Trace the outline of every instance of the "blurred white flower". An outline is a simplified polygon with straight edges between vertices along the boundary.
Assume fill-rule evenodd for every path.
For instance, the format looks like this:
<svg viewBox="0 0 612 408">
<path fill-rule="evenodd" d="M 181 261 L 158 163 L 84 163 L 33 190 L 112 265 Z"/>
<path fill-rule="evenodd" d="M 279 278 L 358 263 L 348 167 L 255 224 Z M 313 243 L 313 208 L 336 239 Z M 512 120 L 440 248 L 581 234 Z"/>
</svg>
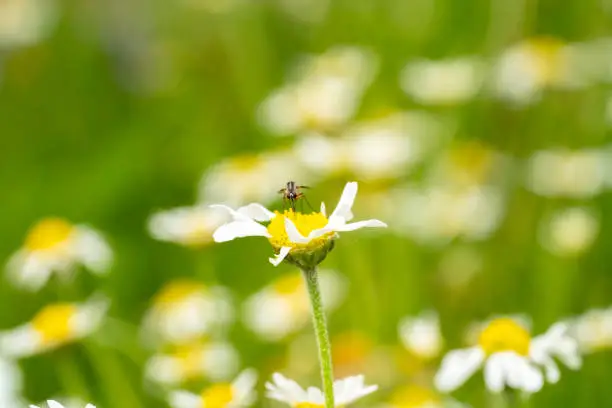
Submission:
<svg viewBox="0 0 612 408">
<path fill-rule="evenodd" d="M 266 382 L 267 396 L 272 399 L 286 403 L 292 407 L 301 408 L 324 408 L 325 404 L 324 394 L 321 390 L 315 387 L 310 387 L 306 390 L 302 389 L 295 381 L 286 378 L 281 374 L 275 373 L 272 378 L 272 382 Z M 371 394 L 378 389 L 377 385 L 365 386 L 363 374 L 334 381 L 333 389 L 334 387 L 335 407 L 344 407 L 367 395 Z"/>
<path fill-rule="evenodd" d="M 248 298 L 244 303 L 243 312 L 246 326 L 263 339 L 270 341 L 278 341 L 301 329 L 311 321 L 310 306 L 305 282 L 301 272 L 294 272 L 280 277 L 270 284 Z M 346 279 L 335 271 L 322 269 L 319 273 L 324 308 L 328 311 L 335 309 L 342 301 L 346 294 L 347 287 Z"/>
<path fill-rule="evenodd" d="M 440 329 L 438 314 L 432 311 L 427 311 L 415 317 L 411 316 L 403 318 L 398 325 L 398 331 L 400 340 L 406 349 L 415 355 L 425 359 L 431 359 L 438 356 L 443 346 L 444 342 Z"/>
<path fill-rule="evenodd" d="M 187 279 L 178 279 L 166 283 L 154 298 L 152 306 L 146 313 L 144 319 L 143 334 L 146 341 L 154 343 L 186 344 L 200 339 L 207 335 L 223 333 L 225 328 L 234 320 L 234 312 L 230 293 L 226 288 L 219 286 L 208 287 L 199 281 Z"/>
<path fill-rule="evenodd" d="M 462 57 L 453 59 L 441 60 L 416 60 L 405 66 L 400 75 L 400 83 L 403 90 L 421 104 L 444 105 L 451 105 L 465 102 L 475 97 L 480 90 L 486 76 L 485 65 L 480 59 L 473 57 Z"/>
<path fill-rule="evenodd" d="M 0 349 L 5 355 L 16 358 L 25 357 L 45 352 L 76 341 L 88 336 L 99 328 L 103 321 L 110 302 L 105 298 L 95 296 L 84 303 L 54 303 L 46 306 L 42 309 L 27 323 L 11 330 L 0 332 Z"/>
<path fill-rule="evenodd" d="M 356 123 L 348 128 L 338 137 L 326 137 L 317 133 L 304 134 L 297 142 L 295 148 L 297 155 L 309 171 L 317 173 L 322 176 L 348 174 L 360 179 L 371 180 L 393 178 L 402 176 L 413 166 L 423 160 L 426 156 L 440 141 L 447 130 L 442 123 L 433 116 L 422 112 L 396 112 L 380 118 Z"/>
<path fill-rule="evenodd" d="M 148 229 L 153 238 L 163 241 L 172 242 L 188 246 L 198 246 L 207 244 L 213 241 L 212 234 L 214 230 L 228 220 L 228 216 L 222 212 L 211 208 L 207 205 L 197 205 L 192 207 L 181 207 L 155 213 L 148 219 Z"/>
<path fill-rule="evenodd" d="M 102 236 L 96 231 L 86 225 L 74 225 L 61 218 L 46 218 L 34 225 L 28 233 L 24 245 L 17 252 L 13 254 L 7 265 L 8 276 L 15 284 L 30 290 L 38 290 L 48 281 L 53 271 L 64 278 L 69 278 L 77 265 L 82 265 L 97 274 L 104 274 L 110 266 L 113 255 L 108 245 Z"/>
<path fill-rule="evenodd" d="M 504 196 L 498 188 L 492 187 L 484 187 L 458 188 L 438 186 L 420 189 L 405 190 L 395 194 L 395 203 L 401 203 L 399 213 L 392 226 L 396 232 L 410 236 L 421 242 L 431 244 L 439 244 L 448 242 L 454 238 L 461 237 L 469 241 L 485 239 L 493 233 L 500 223 L 505 209 Z"/>
<path fill-rule="evenodd" d="M 47 36 L 57 19 L 57 7 L 54 0 L 4 0 L 0 2 L 0 49 L 5 48 L 24 46 L 35 44 Z"/>
<path fill-rule="evenodd" d="M 257 374 L 255 370 L 251 369 L 246 369 L 240 373 L 236 379 L 231 383 L 217 383 L 206 388 L 198 395 L 185 391 L 175 391 L 171 392 L 168 399 L 169 403 L 172 408 L 215 408 L 227 407 L 238 408 L 251 406 L 255 399 L 255 394 L 254 389 L 257 379 Z"/>
<path fill-rule="evenodd" d="M 260 153 L 256 155 L 250 155 L 236 156 L 220 162 L 206 171 L 201 180 L 199 188 L 199 202 L 204 203 L 221 203 L 229 205 L 239 205 L 243 203 L 252 201 L 266 203 L 276 200 L 280 200 L 280 195 L 276 192 L 290 180 L 297 180 L 301 183 L 308 184 L 313 181 L 306 172 L 294 152 L 290 150 L 283 150 Z"/>
<path fill-rule="evenodd" d="M 288 84 L 276 90 L 260 105 L 258 114 L 260 122 L 266 129 L 279 136 L 294 134 L 308 129 L 319 130 L 331 130 L 347 123 L 354 115 L 359 105 L 363 92 L 373 79 L 377 64 L 375 56 L 366 50 L 356 47 L 335 47 L 320 56 L 309 56 L 300 61 Z"/>
<path fill-rule="evenodd" d="M 605 156 L 602 151 L 595 149 L 569 150 L 560 148 L 534 152 L 527 164 L 527 187 L 536 194 L 549 197 L 588 198 L 600 193 L 605 186 Z"/>
<path fill-rule="evenodd" d="M 64 405 L 54 400 L 48 400 L 47 403 L 47 407 L 50 408 L 77 408 L 77 404 L 68 404 Z M 30 405 L 30 408 L 46 408 L 42 405 L 39 407 L 39 406 L 34 405 Z M 96 408 L 93 404 L 88 404 L 84 407 L 87 408 Z M 83 405 L 81 404 L 80 403 L 79 407 Z"/>
<path fill-rule="evenodd" d="M 567 325 L 560 323 L 555 324 L 543 335 L 531 338 L 529 331 L 517 320 L 507 317 L 494 319 L 480 332 L 477 345 L 470 348 L 450 351 L 444 358 L 435 379 L 436 387 L 443 392 L 450 392 L 461 386 L 478 370 L 484 366 L 484 375 L 486 387 L 493 392 L 502 392 L 506 386 L 529 393 L 538 392 L 542 387 L 545 379 L 553 383 L 559 380 L 559 370 L 553 358 L 557 357 L 572 369 L 577 369 L 582 365 L 576 341 L 567 335 Z"/>
<path fill-rule="evenodd" d="M 529 103 L 537 99 L 544 88 L 560 88 L 571 89 L 583 84 L 572 68 L 573 63 L 572 54 L 566 44 L 560 40 L 552 38 L 532 38 L 509 48 L 500 56 L 495 69 L 493 81 L 494 92 L 502 98 L 517 104 L 522 105 Z"/>
<path fill-rule="evenodd" d="M 570 320 L 570 331 L 572 335 L 577 341 L 580 348 L 583 353 L 589 353 L 610 348 L 612 348 L 612 307 L 605 309 L 596 309 L 590 310 L 574 319 Z"/>
<path fill-rule="evenodd" d="M 214 381 L 224 381 L 235 375 L 239 367 L 239 357 L 237 351 L 231 344 L 223 342 L 196 342 L 196 343 L 178 346 L 169 351 L 156 354 L 149 359 L 145 367 L 146 378 L 154 382 L 171 386 L 176 386 L 182 383 L 198 379 L 205 378 Z"/>
<path fill-rule="evenodd" d="M 553 214 L 541 224 L 539 232 L 539 238 L 541 245 L 552 253 L 563 256 L 574 256 L 582 254 L 591 247 L 595 240 L 599 231 L 599 221 L 593 211 L 586 208 L 574 207 L 558 211 Z"/>
</svg>

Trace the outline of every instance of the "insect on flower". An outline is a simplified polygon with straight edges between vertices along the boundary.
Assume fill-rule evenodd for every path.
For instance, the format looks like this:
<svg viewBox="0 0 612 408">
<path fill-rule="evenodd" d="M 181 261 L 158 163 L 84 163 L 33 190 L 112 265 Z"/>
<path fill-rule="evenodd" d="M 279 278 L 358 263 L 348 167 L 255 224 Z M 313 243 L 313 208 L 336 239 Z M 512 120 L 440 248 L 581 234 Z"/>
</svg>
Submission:
<svg viewBox="0 0 612 408">
<path fill-rule="evenodd" d="M 278 191 L 279 194 L 282 194 L 284 207 L 288 201 L 291 208 L 294 212 L 296 210 L 295 203 L 300 199 L 304 199 L 310 208 L 312 208 L 305 195 L 301 191 L 301 189 L 309 189 L 309 186 L 302 185 L 298 185 L 293 181 L 286 182 L 286 186 Z"/>
</svg>

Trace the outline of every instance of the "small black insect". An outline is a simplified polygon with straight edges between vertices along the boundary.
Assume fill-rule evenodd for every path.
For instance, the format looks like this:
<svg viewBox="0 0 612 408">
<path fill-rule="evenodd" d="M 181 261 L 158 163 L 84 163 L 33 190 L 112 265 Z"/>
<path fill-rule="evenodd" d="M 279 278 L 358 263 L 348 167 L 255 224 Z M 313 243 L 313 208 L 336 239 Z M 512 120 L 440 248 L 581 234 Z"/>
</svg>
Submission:
<svg viewBox="0 0 612 408">
<path fill-rule="evenodd" d="M 308 205 L 308 206 L 312 208 L 309 203 L 301 189 L 307 189 L 311 187 L 302 185 L 298 185 L 293 181 L 286 182 L 286 186 L 278 191 L 279 194 L 282 194 L 284 207 L 288 201 L 291 209 L 295 212 L 295 203 L 300 199 L 304 199 Z"/>
</svg>

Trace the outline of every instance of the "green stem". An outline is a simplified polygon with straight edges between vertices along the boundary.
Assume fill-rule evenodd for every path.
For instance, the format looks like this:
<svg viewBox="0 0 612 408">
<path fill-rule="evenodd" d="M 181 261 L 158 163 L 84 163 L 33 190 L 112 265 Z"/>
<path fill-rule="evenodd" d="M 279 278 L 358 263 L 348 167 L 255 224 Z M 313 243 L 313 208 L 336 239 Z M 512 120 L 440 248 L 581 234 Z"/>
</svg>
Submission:
<svg viewBox="0 0 612 408">
<path fill-rule="evenodd" d="M 316 268 L 310 269 L 302 269 L 307 284 L 312 310 L 313 322 L 319 353 L 319 357 L 323 387 L 323 391 L 325 396 L 325 408 L 334 408 L 333 373 L 331 350 L 325 315 L 322 302 L 318 279 L 318 274 Z"/>
</svg>

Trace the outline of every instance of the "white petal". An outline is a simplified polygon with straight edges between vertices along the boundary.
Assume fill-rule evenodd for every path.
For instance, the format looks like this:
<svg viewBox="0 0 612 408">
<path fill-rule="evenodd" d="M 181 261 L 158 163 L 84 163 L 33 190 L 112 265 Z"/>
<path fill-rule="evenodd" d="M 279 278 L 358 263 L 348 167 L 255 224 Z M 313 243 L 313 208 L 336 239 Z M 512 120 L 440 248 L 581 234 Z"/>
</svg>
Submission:
<svg viewBox="0 0 612 408">
<path fill-rule="evenodd" d="M 95 406 L 91 404 L 87 404 L 85 408 L 97 408 Z"/>
<path fill-rule="evenodd" d="M 64 408 L 63 405 L 53 400 L 48 400 L 47 403 L 49 408 Z"/>
<path fill-rule="evenodd" d="M 43 287 L 50 277 L 52 272 L 53 266 L 50 262 L 46 262 L 34 253 L 31 253 L 24 250 L 21 250 L 12 256 L 8 263 L 7 269 L 9 274 L 9 278 L 18 286 L 31 291 L 36 291 Z"/>
<path fill-rule="evenodd" d="M 326 211 L 326 207 L 324 202 L 321 202 L 320 211 L 324 216 L 327 216 Z"/>
<path fill-rule="evenodd" d="M 174 391 L 169 396 L 169 405 L 173 408 L 200 408 L 202 404 L 201 398 L 197 395 L 193 394 L 189 392 L 181 391 Z"/>
<path fill-rule="evenodd" d="M 237 211 L 239 214 L 244 215 L 256 221 L 264 222 L 269 221 L 275 217 L 274 213 L 270 211 L 262 205 L 257 203 L 252 203 L 245 206 L 239 208 Z"/>
<path fill-rule="evenodd" d="M 515 356 L 510 369 L 511 371 L 508 377 L 508 382 L 511 387 L 523 390 L 528 393 L 533 393 L 539 391 L 543 385 L 543 376 L 540 370 L 529 362 L 528 359 L 521 356 Z"/>
<path fill-rule="evenodd" d="M 348 221 L 352 218 L 352 214 L 351 210 L 357 194 L 358 186 L 357 182 L 350 182 L 346 184 L 340 199 L 336 207 L 332 213 L 330 217 L 338 217 L 342 218 L 346 221 Z"/>
<path fill-rule="evenodd" d="M 252 220 L 246 221 L 235 221 L 222 225 L 214 231 L 213 238 L 215 242 L 226 242 L 238 238 L 253 236 L 257 236 L 270 237 L 266 227 Z"/>
<path fill-rule="evenodd" d="M 441 367 L 435 377 L 435 382 L 436 388 L 443 392 L 452 391 L 460 386 L 481 366 L 485 356 L 483 351 L 477 347 L 472 348 L 450 351 L 444 358 L 442 362 Z"/>
<path fill-rule="evenodd" d="M 233 219 L 235 221 L 252 221 L 252 219 L 245 214 L 243 214 L 226 205 L 220 204 L 213 204 L 208 207 L 215 209 L 221 209 L 228 213 Z"/>
<path fill-rule="evenodd" d="M 249 399 L 249 397 L 253 390 L 257 381 L 257 372 L 253 369 L 247 369 L 242 371 L 232 384 L 235 393 L 234 398 L 235 403 L 241 405 L 245 404 L 244 400 L 245 401 Z"/>
<path fill-rule="evenodd" d="M 381 221 L 374 219 L 366 220 L 347 224 L 334 228 L 335 231 L 342 232 L 354 231 L 355 230 L 367 227 L 387 227 L 387 224 Z"/>
<path fill-rule="evenodd" d="M 40 351 L 42 346 L 42 339 L 36 330 L 30 324 L 26 324 L 14 329 L 0 333 L 0 350 L 2 350 L 3 355 L 11 357 L 22 357 L 34 354 Z"/>
<path fill-rule="evenodd" d="M 289 219 L 285 217 L 284 221 L 285 227 L 286 232 L 288 237 L 291 242 L 304 244 L 309 242 L 311 238 L 304 237 L 299 231 L 293 222 Z"/>
<path fill-rule="evenodd" d="M 503 353 L 497 353 L 490 356 L 485 363 L 484 372 L 484 376 L 486 385 L 489 390 L 496 393 L 504 390 L 505 386 L 507 373 L 506 360 L 507 356 Z"/>
<path fill-rule="evenodd" d="M 72 250 L 76 259 L 77 259 L 93 272 L 101 274 L 107 272 L 112 262 L 113 254 L 109 246 L 100 233 L 88 227 L 82 226 L 78 226 L 74 235 L 73 246 Z"/>
<path fill-rule="evenodd" d="M 276 254 L 274 258 L 269 258 L 270 264 L 271 262 L 274 266 L 278 266 L 286 257 L 289 253 L 291 249 L 291 247 L 282 247 L 277 255 Z"/>
</svg>

